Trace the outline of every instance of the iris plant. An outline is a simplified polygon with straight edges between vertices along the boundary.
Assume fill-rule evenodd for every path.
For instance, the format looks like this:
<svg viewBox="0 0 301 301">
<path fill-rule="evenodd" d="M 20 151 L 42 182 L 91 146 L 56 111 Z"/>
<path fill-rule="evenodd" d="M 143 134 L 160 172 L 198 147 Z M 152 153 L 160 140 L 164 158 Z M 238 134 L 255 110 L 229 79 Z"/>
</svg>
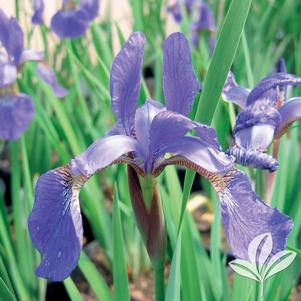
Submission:
<svg viewBox="0 0 301 301">
<path fill-rule="evenodd" d="M 191 26 L 192 40 L 195 47 L 199 47 L 199 35 L 201 30 L 206 30 L 212 33 L 212 34 L 216 32 L 216 25 L 213 13 L 210 7 L 206 2 L 199 0 L 186 0 L 182 1 L 178 0 L 168 8 L 168 11 L 171 12 L 174 18 L 177 23 L 181 23 L 183 18 L 181 8 L 181 3 L 187 9 L 188 14 L 192 15 L 193 21 Z M 215 45 L 215 37 L 211 35 L 210 44 L 213 48 Z"/>
<path fill-rule="evenodd" d="M 1 44 L 0 49 L 0 138 L 7 140 L 16 140 L 25 132 L 31 123 L 35 113 L 35 107 L 33 101 L 29 95 L 19 93 L 16 86 L 14 85 L 17 80 L 18 75 L 22 70 L 22 66 L 28 61 L 36 61 L 41 62 L 44 58 L 44 53 L 42 52 L 24 48 L 24 34 L 20 26 L 14 17 L 8 18 L 2 10 L 0 10 L 0 40 Z M 39 67 L 44 69 L 44 77 L 39 71 L 41 78 L 51 85 L 58 97 L 66 96 L 67 89 L 63 95 L 62 88 L 57 82 L 55 74 L 50 68 L 41 66 Z"/>
<path fill-rule="evenodd" d="M 81 0 L 79 6 L 75 0 L 63 0 L 63 4 L 61 9 L 57 11 L 55 15 L 51 18 L 51 29 L 61 38 L 68 38 L 73 39 L 77 38 L 81 36 L 86 32 L 89 27 L 91 23 L 98 15 L 99 11 L 100 1 L 98 0 Z M 44 4 L 44 0 L 34 0 L 34 14 L 32 19 L 33 23 L 38 24 L 44 24 L 43 15 L 45 6 Z"/>
<path fill-rule="evenodd" d="M 237 84 L 233 73 L 229 74 L 223 93 L 225 99 L 238 105 L 241 109 L 236 121 L 234 130 L 235 144 L 228 152 L 235 157 L 237 162 L 243 165 L 274 171 L 278 169 L 278 163 L 277 159 L 267 153 L 267 149 L 274 140 L 278 144 L 282 135 L 285 134 L 290 124 L 297 120 L 301 119 L 301 97 L 287 99 L 286 92 L 287 86 L 292 86 L 301 85 L 301 78 L 286 72 L 285 66 L 283 60 L 277 71 L 260 81 L 258 85 L 251 90 L 242 87 Z"/>
<path fill-rule="evenodd" d="M 146 41 L 142 32 L 132 34 L 113 62 L 110 79 L 110 91 L 112 99 L 112 108 L 117 118 L 117 122 L 113 129 L 103 138 L 96 141 L 84 152 L 73 159 L 69 164 L 47 172 L 39 178 L 36 186 L 34 207 L 29 218 L 29 228 L 33 243 L 44 257 L 36 271 L 37 275 L 55 281 L 60 281 L 66 278 L 76 266 L 80 256 L 83 240 L 83 232 L 79 198 L 80 189 L 93 175 L 114 164 L 124 163 L 128 164 L 128 178 L 132 204 L 138 226 L 142 235 L 154 269 L 164 266 L 166 250 L 166 234 L 165 223 L 156 178 L 167 165 L 176 165 L 192 169 L 208 179 L 217 191 L 221 202 L 223 220 L 228 240 L 235 255 L 240 258 L 247 259 L 249 242 L 259 234 L 270 232 L 274 242 L 272 254 L 284 249 L 288 235 L 292 227 L 292 222 L 290 218 L 265 204 L 261 198 L 253 191 L 248 177 L 234 167 L 234 158 L 222 151 L 214 129 L 203 124 L 191 120 L 188 116 L 200 87 L 193 68 L 191 54 L 188 42 L 182 33 L 174 33 L 168 37 L 164 43 L 163 72 L 163 84 L 165 99 L 165 107 L 156 100 L 148 99 L 143 106 L 138 107 L 138 99 L 140 94 L 144 47 Z"/>
</svg>

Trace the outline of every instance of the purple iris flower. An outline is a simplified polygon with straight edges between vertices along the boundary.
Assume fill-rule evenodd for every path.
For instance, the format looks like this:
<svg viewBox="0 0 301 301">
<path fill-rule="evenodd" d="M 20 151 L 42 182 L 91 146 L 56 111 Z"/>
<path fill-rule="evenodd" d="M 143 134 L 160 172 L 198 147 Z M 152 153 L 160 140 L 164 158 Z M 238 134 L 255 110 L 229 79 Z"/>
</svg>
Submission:
<svg viewBox="0 0 301 301">
<path fill-rule="evenodd" d="M 38 180 L 35 193 L 35 203 L 29 219 L 29 228 L 33 244 L 43 254 L 43 259 L 36 271 L 37 275 L 54 281 L 60 281 L 66 278 L 76 266 L 79 259 L 83 240 L 82 220 L 80 210 L 79 194 L 83 184 L 96 173 L 113 164 L 124 163 L 128 164 L 129 187 L 138 225 L 143 235 L 151 259 L 163 256 L 166 239 L 164 217 L 160 216 L 160 204 L 156 187 L 147 200 L 143 192 L 143 183 L 151 184 L 167 165 L 177 165 L 192 169 L 211 181 L 220 197 L 224 224 L 229 242 L 235 255 L 244 259 L 248 258 L 248 246 L 252 239 L 261 233 L 272 232 L 274 244 L 273 254 L 285 248 L 288 235 L 292 227 L 292 221 L 277 210 L 266 205 L 252 189 L 249 178 L 234 167 L 234 158 L 222 152 L 214 129 L 194 121 L 187 117 L 191 110 L 196 95 L 201 87 L 194 72 L 189 44 L 183 34 L 175 33 L 169 36 L 164 43 L 163 70 L 163 85 L 166 108 L 158 101 L 148 99 L 143 106 L 138 107 L 138 99 L 140 94 L 144 47 L 146 41 L 143 33 L 133 33 L 113 62 L 110 79 L 110 91 L 112 99 L 112 108 L 118 120 L 116 125 L 107 136 L 96 141 L 84 152 L 76 157 L 68 164 L 45 173 Z M 196 136 L 188 135 L 191 130 L 195 130 Z"/>
<path fill-rule="evenodd" d="M 35 113 L 35 109 L 34 104 L 30 96 L 14 92 L 12 86 L 17 79 L 18 72 L 26 61 L 38 61 L 43 59 L 43 53 L 24 48 L 24 34 L 16 19 L 12 17 L 8 18 L 2 10 L 0 10 L 0 40 L 2 48 L 0 50 L 0 89 L 1 93 L 0 100 L 0 138 L 7 140 L 16 140 L 25 132 L 31 123 Z"/>
<path fill-rule="evenodd" d="M 45 5 L 44 0 L 33 0 L 34 15 L 32 17 L 32 23 L 35 24 L 39 25 L 44 24 L 44 19 L 43 14 L 44 16 Z"/>
<path fill-rule="evenodd" d="M 301 97 L 286 99 L 286 90 L 287 86 L 292 86 L 301 85 L 301 78 L 286 72 L 283 60 L 279 65 L 279 69 L 274 73 L 266 77 L 255 87 L 251 90 L 242 87 L 237 84 L 233 73 L 229 73 L 228 78 L 223 93 L 223 98 L 236 104 L 242 109 L 237 118 L 234 130 L 235 144 L 228 152 L 236 158 L 237 163 L 247 166 L 270 170 L 271 172 L 277 170 L 279 164 L 277 159 L 267 153 L 267 149 L 274 140 L 280 138 L 294 121 L 301 119 Z"/>
<path fill-rule="evenodd" d="M 52 18 L 51 23 L 51 27 L 54 32 L 61 38 L 68 38 L 73 39 L 77 38 L 81 36 L 86 32 L 89 27 L 91 23 L 98 15 L 99 11 L 100 1 L 98 0 L 81 0 L 79 5 L 76 4 L 74 0 L 63 0 L 63 8 L 56 13 Z"/>
<path fill-rule="evenodd" d="M 0 139 L 11 140 L 16 140 L 28 129 L 35 114 L 35 107 L 33 101 L 30 96 L 23 94 L 18 94 L 13 85 L 16 81 L 18 75 L 21 71 L 23 64 L 29 61 L 34 61 L 41 62 L 44 58 L 44 53 L 42 52 L 24 48 L 24 34 L 20 26 L 14 17 L 8 18 L 4 12 L 0 9 L 0 40 L 2 48 L 0 48 L 0 122 Z M 50 80 L 50 76 L 48 76 L 48 82 L 46 76 L 42 76 L 40 77 L 51 85 L 58 97 L 62 97 L 62 91 L 53 73 Z"/>
<path fill-rule="evenodd" d="M 54 92 L 57 97 L 62 98 L 63 98 L 69 94 L 69 90 L 65 89 L 58 81 L 55 72 L 51 68 L 44 64 L 39 64 L 37 68 L 37 71 L 41 79 L 49 85 L 50 85 Z"/>
<path fill-rule="evenodd" d="M 193 21 L 191 27 L 193 45 L 198 48 L 199 42 L 199 35 L 202 30 L 206 30 L 212 33 L 216 33 L 216 25 L 213 13 L 209 5 L 201 0 L 186 0 L 182 1 L 178 0 L 174 4 L 168 7 L 168 11 L 171 12 L 176 22 L 181 23 L 182 19 L 181 4 L 182 2 L 187 10 L 188 14 L 192 15 Z M 210 47 L 213 48 L 215 47 L 215 38 L 213 35 L 210 39 Z"/>
</svg>

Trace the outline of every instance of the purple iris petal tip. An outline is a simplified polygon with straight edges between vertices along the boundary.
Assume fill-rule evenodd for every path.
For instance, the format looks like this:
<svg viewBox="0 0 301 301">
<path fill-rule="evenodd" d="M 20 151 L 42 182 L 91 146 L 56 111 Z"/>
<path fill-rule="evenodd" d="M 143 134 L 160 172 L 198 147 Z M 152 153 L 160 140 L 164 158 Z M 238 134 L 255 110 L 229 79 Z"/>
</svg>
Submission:
<svg viewBox="0 0 301 301">
<path fill-rule="evenodd" d="M 56 76 L 53 70 L 49 67 L 43 64 L 39 64 L 37 68 L 37 71 L 39 75 L 45 82 L 51 86 L 56 96 L 62 98 L 68 95 L 69 94 L 69 90 L 66 89 L 59 84 Z"/>
<path fill-rule="evenodd" d="M 51 27 L 54 32 L 61 38 L 68 38 L 73 39 L 81 37 L 88 29 L 92 21 L 97 17 L 99 9 L 99 0 L 82 0 L 79 6 L 73 9 L 64 9 L 60 10 L 52 17 L 51 22 Z"/>
<path fill-rule="evenodd" d="M 136 110 L 140 93 L 141 83 L 141 77 L 143 61 L 144 49 L 146 39 L 143 33 L 139 32 L 135 32 L 130 37 L 116 57 L 113 63 L 110 75 L 110 92 L 112 100 L 112 109 L 128 135 L 130 135 L 133 129 Z"/>
<path fill-rule="evenodd" d="M 23 133 L 27 130 L 30 125 L 35 114 L 35 107 L 33 102 L 30 96 L 23 94 L 15 96 L 11 95 L 4 96 L 0 98 L 0 138 L 6 140 L 16 140 L 20 138 Z"/>
<path fill-rule="evenodd" d="M 80 256 L 82 245 L 83 234 L 82 221 L 79 205 L 79 188 L 83 183 L 83 178 L 74 178 L 70 171 L 69 165 L 50 171 L 41 176 L 37 183 L 35 193 L 35 203 L 28 222 L 31 238 L 35 246 L 43 256 L 43 260 L 37 269 L 36 274 L 41 277 L 54 281 L 62 281 L 67 278 L 76 266 Z"/>
<path fill-rule="evenodd" d="M 191 50 L 187 39 L 181 32 L 172 33 L 164 42 L 163 67 L 163 84 L 164 94 L 166 102 L 166 106 L 168 110 L 177 112 L 187 116 L 190 112 L 197 93 L 200 91 L 201 87 L 194 70 L 192 62 Z"/>
<path fill-rule="evenodd" d="M 40 25 L 44 23 L 44 18 L 43 16 L 45 7 L 44 0 L 35 0 L 33 1 L 34 11 L 34 15 L 32 17 L 32 23 L 38 25 Z"/>
<path fill-rule="evenodd" d="M 223 221 L 228 240 L 235 256 L 242 259 L 248 260 L 248 247 L 251 241 L 260 234 L 267 233 L 271 233 L 273 240 L 273 244 L 272 255 L 285 249 L 289 233 L 291 232 L 293 225 L 292 220 L 287 216 L 283 214 L 276 208 L 272 208 L 263 202 L 259 196 L 253 191 L 248 177 L 244 173 L 237 171 L 228 183 L 226 187 L 219 194 L 221 201 L 222 213 Z"/>
<path fill-rule="evenodd" d="M 15 65 L 10 63 L 5 63 L 1 64 L 0 62 L 0 88 L 13 84 L 16 81 L 17 77 L 17 69 Z"/>
</svg>

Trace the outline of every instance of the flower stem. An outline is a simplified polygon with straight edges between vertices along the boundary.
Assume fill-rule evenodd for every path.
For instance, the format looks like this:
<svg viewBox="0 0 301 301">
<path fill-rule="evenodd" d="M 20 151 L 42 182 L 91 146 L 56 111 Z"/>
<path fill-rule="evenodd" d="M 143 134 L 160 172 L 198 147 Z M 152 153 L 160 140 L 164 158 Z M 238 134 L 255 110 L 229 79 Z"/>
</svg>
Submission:
<svg viewBox="0 0 301 301">
<path fill-rule="evenodd" d="M 161 264 L 153 266 L 154 274 L 155 295 L 155 301 L 164 301 L 165 297 L 165 281 L 164 266 L 164 262 Z"/>
<path fill-rule="evenodd" d="M 261 282 L 260 283 L 260 295 L 259 299 L 260 301 L 264 301 L 264 281 L 263 281 Z"/>
</svg>

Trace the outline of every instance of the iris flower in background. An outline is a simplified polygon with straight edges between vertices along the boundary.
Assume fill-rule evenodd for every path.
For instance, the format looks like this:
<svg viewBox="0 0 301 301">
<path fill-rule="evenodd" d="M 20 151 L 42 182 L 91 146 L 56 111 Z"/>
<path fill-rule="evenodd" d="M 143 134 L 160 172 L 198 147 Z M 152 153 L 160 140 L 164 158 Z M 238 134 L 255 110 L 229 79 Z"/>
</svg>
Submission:
<svg viewBox="0 0 301 301">
<path fill-rule="evenodd" d="M 301 78 L 286 72 L 285 64 L 282 60 L 276 72 L 266 77 L 256 86 L 251 90 L 242 87 L 237 84 L 233 73 L 230 73 L 223 91 L 223 98 L 236 104 L 242 109 L 237 118 L 234 130 L 235 144 L 228 152 L 235 157 L 237 163 L 248 166 L 275 171 L 279 165 L 277 159 L 267 153 L 267 150 L 273 141 L 278 141 L 287 130 L 291 123 L 297 120 L 301 119 L 301 97 L 286 99 L 286 90 L 287 86 L 292 86 L 301 85 Z"/>
<path fill-rule="evenodd" d="M 168 7 L 168 11 L 171 12 L 174 18 L 177 23 L 181 23 L 183 18 L 182 16 L 181 5 L 183 5 L 187 10 L 188 14 L 192 16 L 193 21 L 191 25 L 192 39 L 194 47 L 199 47 L 199 35 L 202 30 L 207 30 L 212 34 L 210 38 L 210 45 L 212 49 L 215 47 L 216 39 L 214 35 L 216 31 L 216 25 L 213 13 L 209 5 L 201 0 L 186 0 L 182 1 L 180 0 L 176 0 L 175 3 Z"/>
<path fill-rule="evenodd" d="M 63 0 L 62 9 L 58 10 L 51 20 L 51 27 L 52 31 L 56 33 L 61 39 L 66 38 L 74 39 L 82 36 L 87 31 L 90 26 L 91 22 L 98 16 L 99 11 L 100 1 L 98 0 L 81 0 L 79 5 L 73 0 Z M 44 0 L 33 0 L 34 14 L 32 18 L 32 24 L 44 24 L 44 19 L 43 17 L 45 6 Z"/>
<path fill-rule="evenodd" d="M 34 15 L 32 17 L 32 23 L 38 25 L 44 24 L 44 16 L 45 5 L 44 0 L 33 0 Z"/>
<path fill-rule="evenodd" d="M 247 259 L 248 253 L 248 246 L 252 239 L 262 233 L 271 232 L 274 241 L 273 254 L 285 248 L 288 235 L 292 227 L 290 218 L 265 204 L 252 189 L 249 178 L 234 167 L 234 158 L 222 152 L 214 129 L 188 118 L 196 95 L 201 87 L 193 69 L 191 54 L 188 42 L 182 33 L 175 33 L 169 36 L 164 43 L 163 70 L 163 85 L 166 108 L 158 101 L 148 99 L 143 106 L 138 107 L 138 99 L 140 94 L 144 47 L 146 41 L 143 33 L 133 33 L 113 62 L 110 79 L 110 91 L 112 99 L 112 108 L 117 118 L 116 126 L 103 138 L 96 141 L 84 152 L 73 159 L 69 164 L 47 172 L 38 179 L 35 192 L 35 203 L 29 219 L 29 229 L 33 243 L 44 257 L 36 271 L 37 275 L 55 281 L 60 281 L 66 278 L 76 266 L 79 259 L 83 241 L 83 232 L 79 198 L 80 189 L 93 175 L 114 164 L 124 163 L 128 165 L 129 186 L 133 209 L 149 255 L 153 263 L 164 262 L 166 249 L 166 229 L 156 179 L 167 165 L 177 165 L 193 169 L 212 183 L 220 197 L 223 220 L 228 240 L 235 255 L 240 258 Z M 196 136 L 189 134 L 194 129 Z"/>
<path fill-rule="evenodd" d="M 24 63 L 28 61 L 43 61 L 44 57 L 44 53 L 42 52 L 24 48 L 24 34 L 20 26 L 14 17 L 8 18 L 4 12 L 0 9 L 0 40 L 1 44 L 0 53 L 0 139 L 9 140 L 16 140 L 27 130 L 35 114 L 35 107 L 33 101 L 29 95 L 19 93 L 14 85 L 21 70 Z M 57 91 L 57 84 L 52 87 Z"/>
</svg>

